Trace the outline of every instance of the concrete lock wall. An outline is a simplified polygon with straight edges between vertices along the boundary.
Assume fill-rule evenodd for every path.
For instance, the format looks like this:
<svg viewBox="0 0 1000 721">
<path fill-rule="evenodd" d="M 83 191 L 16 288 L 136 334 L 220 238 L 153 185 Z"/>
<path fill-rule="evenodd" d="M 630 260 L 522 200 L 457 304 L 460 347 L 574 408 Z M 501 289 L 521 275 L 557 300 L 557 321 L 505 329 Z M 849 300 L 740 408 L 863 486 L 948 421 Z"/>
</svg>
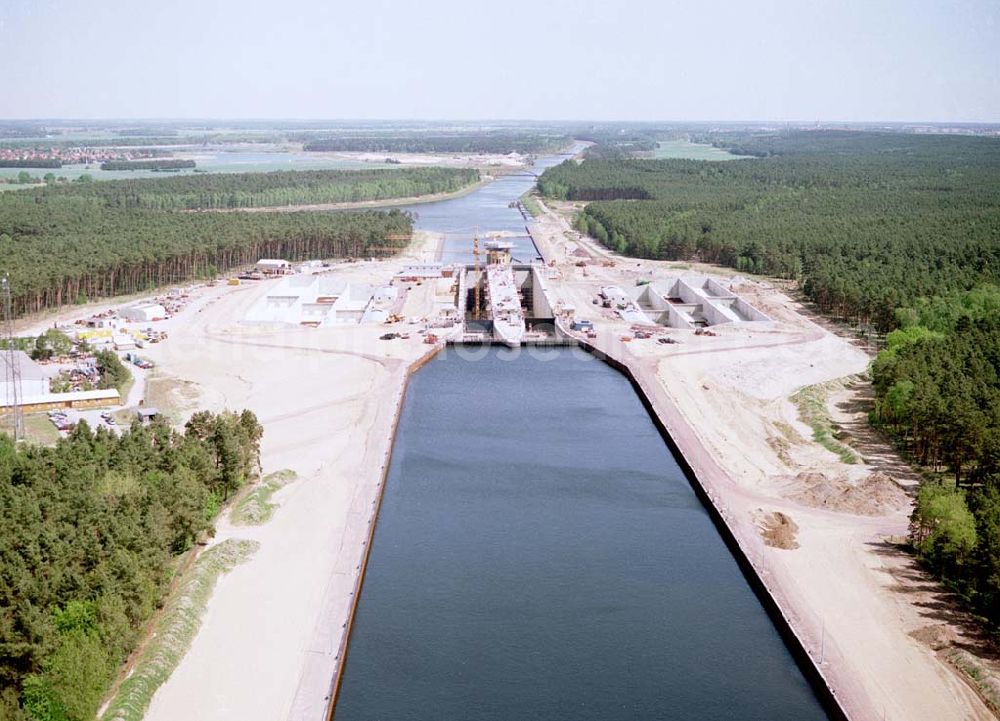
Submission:
<svg viewBox="0 0 1000 721">
<path fill-rule="evenodd" d="M 737 297 L 731 291 L 723 286 L 717 281 L 709 277 L 705 282 L 703 286 L 707 293 L 714 297 L 735 299 Z"/>
<path fill-rule="evenodd" d="M 548 290 L 545 279 L 543 276 L 544 271 L 543 267 L 537 266 L 533 266 L 531 270 L 530 281 L 531 279 L 533 290 L 532 294 L 533 304 L 532 313 L 533 317 L 542 318 L 554 318 L 554 312 L 548 294 Z"/>
<path fill-rule="evenodd" d="M 677 308 L 671 304 L 668 303 L 667 311 L 668 323 L 669 327 L 684 329 L 692 329 L 694 326 L 689 320 L 687 315 L 683 313 Z"/>
<path fill-rule="evenodd" d="M 670 304 L 662 294 L 660 289 L 650 283 L 640 287 L 640 291 L 636 299 L 638 303 L 646 305 L 653 310 L 661 313 L 669 310 Z"/>
<path fill-rule="evenodd" d="M 716 325 L 728 323 L 738 320 L 738 318 L 722 305 L 714 303 L 706 298 L 702 300 L 702 314 L 710 325 Z"/>
<path fill-rule="evenodd" d="M 736 309 L 747 321 L 771 321 L 769 317 L 741 298 L 737 297 L 734 303 Z"/>
<path fill-rule="evenodd" d="M 678 280 L 673 287 L 671 295 L 675 297 L 679 297 L 685 304 L 700 305 L 704 303 L 704 298 L 701 294 L 697 293 L 691 285 L 682 280 Z"/>
</svg>

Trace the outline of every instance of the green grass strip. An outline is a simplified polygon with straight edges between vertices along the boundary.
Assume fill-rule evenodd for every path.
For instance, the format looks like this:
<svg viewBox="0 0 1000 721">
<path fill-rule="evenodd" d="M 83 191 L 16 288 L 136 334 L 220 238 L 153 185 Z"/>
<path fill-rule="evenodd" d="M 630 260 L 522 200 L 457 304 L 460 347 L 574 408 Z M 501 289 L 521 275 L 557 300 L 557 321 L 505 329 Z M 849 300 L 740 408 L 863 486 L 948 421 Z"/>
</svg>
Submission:
<svg viewBox="0 0 1000 721">
<path fill-rule="evenodd" d="M 531 191 L 522 195 L 520 199 L 524 207 L 530 215 L 534 218 L 541 216 L 543 211 L 536 197 L 530 192 Z"/>
<path fill-rule="evenodd" d="M 296 472 L 286 469 L 268 475 L 236 505 L 231 514 L 231 522 L 235 525 L 243 526 L 260 525 L 267 522 L 272 516 L 278 505 L 271 502 L 272 495 L 296 478 Z"/>
<path fill-rule="evenodd" d="M 841 381 L 828 382 L 805 387 L 790 398 L 798 409 L 802 421 L 811 427 L 813 434 L 813 440 L 839 457 L 841 461 L 847 464 L 853 464 L 858 463 L 860 459 L 854 451 L 836 438 L 834 425 L 831 420 L 826 405 L 827 395 L 831 390 L 841 387 Z"/>
<path fill-rule="evenodd" d="M 1000 680 L 986 669 L 976 657 L 962 649 L 954 649 L 946 656 L 950 662 L 968 677 L 970 681 L 995 714 L 1000 712 Z"/>
<path fill-rule="evenodd" d="M 102 717 L 102 721 L 142 721 L 156 691 L 169 677 L 189 649 L 201 625 L 201 619 L 216 583 L 222 575 L 249 559 L 260 545 L 256 541 L 229 539 L 203 552 L 183 579 L 177 590 L 168 600 L 163 614 L 156 624 L 154 636 L 142 651 L 129 677 L 123 681 Z"/>
</svg>

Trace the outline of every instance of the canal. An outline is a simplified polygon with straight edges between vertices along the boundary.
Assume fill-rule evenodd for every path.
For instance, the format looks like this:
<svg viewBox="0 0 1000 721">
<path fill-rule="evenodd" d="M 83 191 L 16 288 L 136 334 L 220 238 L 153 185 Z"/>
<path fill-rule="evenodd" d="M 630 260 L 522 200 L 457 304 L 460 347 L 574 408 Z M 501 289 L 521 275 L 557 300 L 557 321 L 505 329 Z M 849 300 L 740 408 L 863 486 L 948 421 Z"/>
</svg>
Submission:
<svg viewBox="0 0 1000 721">
<path fill-rule="evenodd" d="M 515 351 L 488 349 L 475 361 L 451 348 L 413 376 L 400 420 L 381 510 L 353 629 L 335 716 L 336 721 L 447 721 L 719 719 L 810 721 L 827 717 L 625 376 L 574 349 Z"/>
<path fill-rule="evenodd" d="M 401 208 L 413 214 L 416 228 L 444 233 L 445 240 L 441 257 L 442 262 L 473 263 L 472 246 L 473 238 L 478 227 L 481 239 L 491 232 L 512 235 L 509 239 L 513 244 L 513 255 L 519 262 L 530 263 L 536 258 L 536 251 L 530 239 L 526 237 L 525 221 L 520 212 L 509 205 L 532 188 L 536 181 L 535 174 L 541 174 L 545 169 L 565 160 L 583 148 L 585 144 L 578 144 L 566 154 L 539 157 L 533 166 L 520 173 L 505 175 L 467 195 L 444 201 L 409 206 Z"/>
</svg>

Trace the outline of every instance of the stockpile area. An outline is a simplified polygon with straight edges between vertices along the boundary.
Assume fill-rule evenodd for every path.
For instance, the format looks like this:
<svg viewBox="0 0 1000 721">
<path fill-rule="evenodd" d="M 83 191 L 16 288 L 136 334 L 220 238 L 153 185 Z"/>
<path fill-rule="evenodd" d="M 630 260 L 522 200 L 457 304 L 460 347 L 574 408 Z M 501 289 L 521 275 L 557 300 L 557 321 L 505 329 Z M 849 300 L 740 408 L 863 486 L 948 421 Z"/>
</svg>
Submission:
<svg viewBox="0 0 1000 721">
<path fill-rule="evenodd" d="M 790 487 L 797 489 L 787 494 L 789 499 L 805 505 L 836 511 L 871 516 L 885 515 L 900 510 L 905 507 L 909 500 L 907 494 L 889 475 L 882 472 L 874 472 L 856 484 L 840 478 L 829 478 L 823 473 L 813 471 L 801 472 L 789 481 Z"/>
</svg>

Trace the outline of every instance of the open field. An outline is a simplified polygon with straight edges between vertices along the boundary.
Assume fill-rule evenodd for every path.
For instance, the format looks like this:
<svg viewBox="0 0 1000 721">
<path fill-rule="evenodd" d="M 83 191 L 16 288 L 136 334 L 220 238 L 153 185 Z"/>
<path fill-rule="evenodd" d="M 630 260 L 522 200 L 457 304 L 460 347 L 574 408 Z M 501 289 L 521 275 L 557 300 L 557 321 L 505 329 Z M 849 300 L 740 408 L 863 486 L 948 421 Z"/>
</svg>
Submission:
<svg viewBox="0 0 1000 721">
<path fill-rule="evenodd" d="M 685 140 L 662 140 L 657 142 L 657 148 L 652 152 L 651 157 L 658 159 L 676 158 L 683 159 L 720 161 L 741 159 L 751 156 L 740 156 L 710 145 L 698 144 Z"/>
<path fill-rule="evenodd" d="M 50 445 L 58 440 L 59 434 L 45 413 L 30 413 L 24 415 L 24 430 L 26 439 L 30 442 L 41 445 Z M 2 415 L 0 419 L 0 432 L 12 433 L 13 429 L 13 418 L 8 415 Z"/>
<path fill-rule="evenodd" d="M 55 169 L 38 169 L 0 168 L 0 178 L 16 178 L 23 169 L 33 176 L 41 177 L 50 172 L 57 176 L 63 176 L 72 181 L 83 175 L 89 175 L 95 180 L 112 180 L 146 178 L 157 178 L 193 174 L 197 172 L 222 173 L 265 172 L 284 170 L 311 170 L 371 168 L 375 163 L 323 154 L 312 154 L 276 149 L 272 151 L 250 150 L 176 150 L 171 154 L 176 159 L 196 161 L 196 169 L 185 169 L 169 172 L 155 172 L 151 170 L 101 170 L 100 164 L 84 165 L 68 165 Z M 0 185 L 0 188 L 17 188 L 26 186 Z"/>
</svg>

